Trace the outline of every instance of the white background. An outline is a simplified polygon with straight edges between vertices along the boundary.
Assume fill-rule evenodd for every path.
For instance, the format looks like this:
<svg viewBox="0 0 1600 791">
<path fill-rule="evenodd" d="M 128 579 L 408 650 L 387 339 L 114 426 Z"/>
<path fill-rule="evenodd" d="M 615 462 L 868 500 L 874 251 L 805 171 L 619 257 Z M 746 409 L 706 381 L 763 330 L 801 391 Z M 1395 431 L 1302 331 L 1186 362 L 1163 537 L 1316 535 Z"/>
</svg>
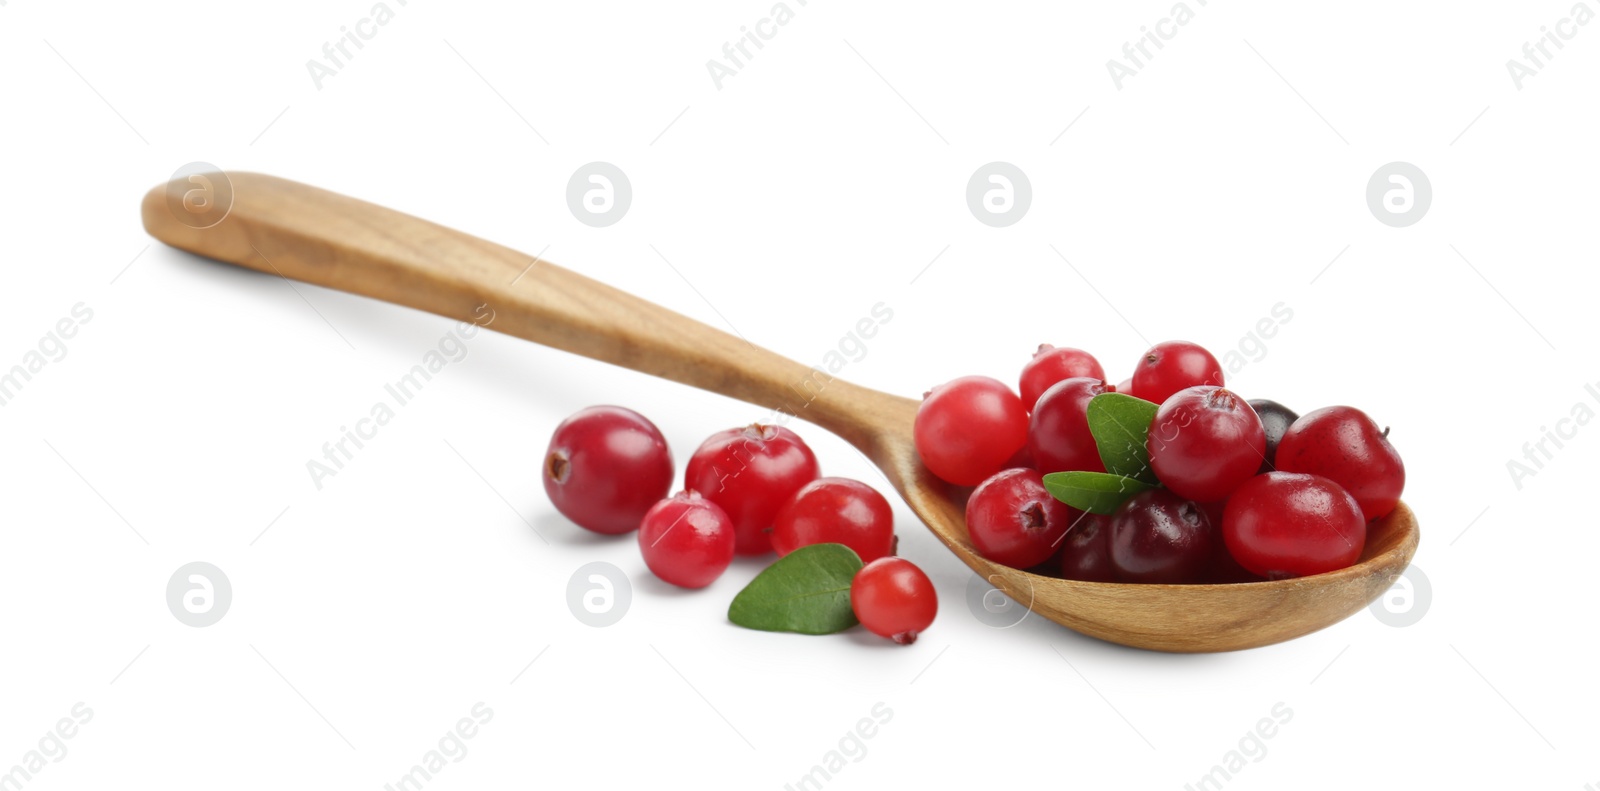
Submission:
<svg viewBox="0 0 1600 791">
<path fill-rule="evenodd" d="M 1519 91 L 1504 65 L 1571 4 L 1301 6 L 1212 0 L 1118 91 L 1105 63 L 1172 9 L 1165 1 L 1071 10 L 1043 3 L 956 13 L 911 3 L 870 7 L 812 0 L 719 90 L 704 65 L 771 10 L 764 2 L 520 7 L 411 0 L 319 91 L 305 68 L 369 3 L 0 3 L 0 262 L 0 369 L 17 364 L 81 301 L 94 317 L 0 412 L 1 771 L 20 761 L 81 700 L 95 714 L 25 788 L 373 788 L 397 781 L 479 700 L 495 715 L 427 788 L 666 786 L 776 789 L 799 782 L 880 701 L 894 713 L 826 788 L 909 784 L 1175 788 L 1198 782 L 1279 701 L 1294 715 L 1227 788 L 1457 787 L 1579 788 L 1600 781 L 1593 632 L 1594 484 L 1600 427 L 1585 427 L 1518 489 L 1506 464 L 1574 408 L 1600 376 L 1594 327 L 1598 23 L 1585 26 Z M 909 649 L 858 633 L 812 638 L 744 631 L 725 622 L 725 605 L 762 564 L 741 560 L 709 590 L 683 594 L 652 579 L 631 540 L 591 537 L 556 515 L 537 482 L 541 451 L 560 418 L 590 403 L 624 403 L 658 422 L 681 465 L 705 435 L 763 417 L 767 411 L 486 332 L 319 492 L 304 467 L 451 329 L 448 320 L 206 262 L 151 242 L 137 219 L 141 194 L 195 160 L 294 178 L 382 203 L 548 258 L 808 363 L 820 360 L 878 301 L 895 315 L 843 377 L 908 396 L 967 372 L 1012 380 L 1038 342 L 1090 348 L 1119 381 L 1151 340 L 1190 338 L 1225 353 L 1280 301 L 1294 316 L 1231 383 L 1301 409 L 1354 403 L 1388 427 L 1406 462 L 1432 604 L 1413 627 L 1388 627 L 1370 612 L 1289 644 L 1225 655 L 1177 656 L 1122 649 L 1029 617 L 1011 629 L 987 627 L 967 607 L 970 574 L 897 502 L 901 551 L 933 576 L 942 602 L 937 622 Z M 217 564 L 233 583 L 232 609 L 208 629 L 181 625 L 164 604 L 168 577 L 194 559 Z M 564 201 L 567 178 L 596 159 L 625 170 L 635 195 L 627 216 L 607 229 L 580 225 Z M 1379 224 L 1364 199 L 1368 177 L 1391 160 L 1415 163 L 1432 181 L 1432 208 L 1407 229 Z M 999 229 L 978 223 L 964 202 L 968 177 L 996 159 L 1027 172 L 1034 200 L 1020 223 Z M 632 577 L 632 608 L 615 627 L 582 626 L 566 607 L 567 578 L 597 559 Z M 826 472 L 885 485 L 854 449 L 802 424 Z"/>
</svg>

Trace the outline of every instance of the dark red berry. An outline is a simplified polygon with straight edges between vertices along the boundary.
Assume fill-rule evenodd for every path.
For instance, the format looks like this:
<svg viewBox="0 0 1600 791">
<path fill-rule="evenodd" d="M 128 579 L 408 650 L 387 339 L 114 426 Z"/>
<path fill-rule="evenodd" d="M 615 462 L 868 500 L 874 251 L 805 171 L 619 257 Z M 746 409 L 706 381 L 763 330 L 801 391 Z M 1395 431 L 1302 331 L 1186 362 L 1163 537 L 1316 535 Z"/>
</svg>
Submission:
<svg viewBox="0 0 1600 791">
<path fill-rule="evenodd" d="M 1356 499 L 1332 480 L 1316 475 L 1273 471 L 1250 479 L 1233 494 L 1226 506 L 1222 532 L 1229 553 L 1248 571 L 1272 580 L 1312 575 L 1348 567 L 1360 557 L 1366 537 L 1366 523 Z"/>
<path fill-rule="evenodd" d="M 1279 471 L 1308 473 L 1324 476 L 1339 484 L 1355 498 L 1368 521 L 1391 513 L 1399 500 L 1405 484 L 1405 470 L 1399 455 L 1387 438 L 1388 429 L 1380 430 L 1375 422 L 1360 410 L 1345 405 L 1315 410 L 1301 417 L 1291 425 L 1278 446 L 1275 465 Z"/>
<path fill-rule="evenodd" d="M 910 644 L 934 621 L 937 611 L 937 595 L 931 581 L 923 571 L 909 561 L 898 557 L 884 557 L 865 565 L 853 578 L 850 594 L 852 608 L 858 619 L 867 630 L 901 644 Z"/>
<path fill-rule="evenodd" d="M 1203 582 L 1213 584 L 1233 584 L 1264 581 L 1266 578 L 1250 571 L 1241 565 L 1227 548 L 1225 541 L 1218 541 L 1218 545 L 1207 568 L 1202 577 Z M 1225 522 L 1220 515 L 1212 520 L 1213 527 L 1220 531 Z"/>
<path fill-rule="evenodd" d="M 659 578 L 671 584 L 686 588 L 702 588 L 712 583 L 728 568 L 734 555 L 735 532 L 731 520 L 720 507 L 693 491 L 686 491 L 660 501 L 648 511 L 642 520 L 639 535 L 640 548 L 647 567 Z"/>
<path fill-rule="evenodd" d="M 1049 494 L 1045 488 L 1040 471 L 1020 468 L 1002 471 L 982 483 L 971 495 L 965 510 L 968 532 L 975 549 L 986 559 L 1015 568 L 1028 568 L 1044 562 L 1054 555 L 1061 539 L 1076 517 L 1075 511 Z"/>
<path fill-rule="evenodd" d="M 1080 513 L 1064 539 L 1060 556 L 1061 576 L 1066 579 L 1093 582 L 1112 582 L 1117 579 L 1109 555 L 1110 517 L 1096 514 Z"/>
<path fill-rule="evenodd" d="M 1028 414 L 1021 401 L 1006 385 L 989 377 L 965 376 L 936 387 L 928 393 L 919 407 L 914 423 L 915 446 L 925 466 L 940 479 L 959 486 L 975 486 L 996 472 L 1026 444 L 1028 431 Z"/>
<path fill-rule="evenodd" d="M 1226 499 L 1216 501 L 1198 504 L 1202 511 L 1214 527 L 1219 527 L 1222 523 Z"/>
<path fill-rule="evenodd" d="M 775 517 L 772 540 L 774 548 L 781 557 L 801 547 L 821 543 L 839 543 L 848 546 L 866 563 L 891 554 L 894 547 L 893 515 L 890 504 L 879 492 L 859 481 L 835 477 L 823 477 L 806 484 L 783 506 Z"/>
<path fill-rule="evenodd" d="M 1043 343 L 1022 371 L 1019 384 L 1022 403 L 1031 411 L 1046 390 L 1055 384 L 1068 378 L 1085 377 L 1102 381 L 1105 375 L 1101 365 L 1090 353 L 1078 349 L 1052 346 Z"/>
<path fill-rule="evenodd" d="M 1110 523 L 1110 560 L 1119 581 L 1133 583 L 1157 583 L 1184 584 L 1200 582 L 1219 541 L 1215 529 L 1199 506 L 1165 489 L 1150 489 L 1129 499 L 1112 515 Z"/>
<path fill-rule="evenodd" d="M 755 424 L 747 427 L 726 430 L 713 435 L 698 448 L 688 463 L 685 477 L 686 488 L 697 491 L 727 512 L 735 528 L 737 554 L 758 555 L 772 550 L 770 531 L 778 511 L 802 486 L 818 477 L 818 465 L 812 450 L 792 431 L 784 427 Z"/>
<path fill-rule="evenodd" d="M 670 491 L 674 469 L 668 445 L 656 426 L 637 412 L 616 406 L 592 406 L 571 415 L 556 428 L 544 458 L 542 473 L 544 489 L 558 511 L 578 525 L 601 534 L 622 534 L 637 529 L 644 514 Z"/>
<path fill-rule="evenodd" d="M 1212 385 L 1186 388 L 1165 401 L 1158 410 L 1149 431 L 1147 442 L 1151 466 L 1157 478 L 1177 496 L 1201 502 L 1224 500 L 1234 489 L 1257 472 L 1264 454 L 1265 434 L 1260 420 L 1248 404 L 1229 390 Z"/>
<path fill-rule="evenodd" d="M 1290 425 L 1298 419 L 1298 415 L 1280 403 L 1266 399 L 1253 399 L 1248 402 L 1261 420 L 1266 440 L 1264 460 L 1258 472 L 1268 472 L 1274 469 L 1277 448 Z"/>
<path fill-rule="evenodd" d="M 1075 376 L 1056 383 L 1039 398 L 1030 418 L 1028 447 L 1038 470 L 1046 473 L 1064 471 L 1105 472 L 1095 440 L 1089 429 L 1086 413 L 1088 403 L 1094 396 L 1109 391 L 1103 380 Z"/>
<path fill-rule="evenodd" d="M 1167 341 L 1155 345 L 1142 356 L 1131 378 L 1131 395 L 1158 404 L 1165 402 L 1171 395 L 1186 388 L 1201 385 L 1222 386 L 1224 382 L 1222 369 L 1216 358 L 1199 345 L 1184 341 Z"/>
</svg>

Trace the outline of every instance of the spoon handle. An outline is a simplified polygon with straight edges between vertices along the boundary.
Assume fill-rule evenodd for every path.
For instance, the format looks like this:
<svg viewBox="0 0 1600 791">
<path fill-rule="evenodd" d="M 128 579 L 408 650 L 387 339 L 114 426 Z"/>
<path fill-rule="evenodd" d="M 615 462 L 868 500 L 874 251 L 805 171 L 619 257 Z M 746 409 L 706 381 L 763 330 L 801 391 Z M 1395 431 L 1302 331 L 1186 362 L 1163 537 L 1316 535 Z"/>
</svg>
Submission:
<svg viewBox="0 0 1600 791">
<path fill-rule="evenodd" d="M 147 232 L 168 245 L 231 264 L 480 324 L 491 314 L 490 329 L 773 409 L 783 409 L 843 435 L 855 434 L 849 395 L 867 392 L 719 330 L 535 257 L 393 210 L 300 183 L 260 174 L 231 172 L 181 180 L 153 188 L 143 201 L 142 216 Z M 215 218 L 205 210 L 224 204 L 231 188 L 231 208 L 220 221 L 201 229 Z"/>
</svg>

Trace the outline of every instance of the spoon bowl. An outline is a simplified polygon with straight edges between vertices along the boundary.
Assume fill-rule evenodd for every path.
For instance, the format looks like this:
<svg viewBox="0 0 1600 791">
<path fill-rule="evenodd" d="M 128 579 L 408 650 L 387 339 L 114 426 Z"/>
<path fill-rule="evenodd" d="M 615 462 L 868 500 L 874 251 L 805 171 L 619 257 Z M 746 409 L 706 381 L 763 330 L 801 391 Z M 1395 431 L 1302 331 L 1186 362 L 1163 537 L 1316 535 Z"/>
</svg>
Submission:
<svg viewBox="0 0 1600 791">
<path fill-rule="evenodd" d="M 912 440 L 917 401 L 859 387 L 550 263 L 415 217 L 314 187 L 262 174 L 213 173 L 156 186 L 142 202 L 146 231 L 168 245 L 235 265 L 423 310 L 739 399 L 814 423 L 851 443 L 876 464 L 918 517 L 963 563 L 1032 613 L 1096 638 L 1134 647 L 1175 652 L 1227 651 L 1273 644 L 1327 627 L 1358 611 L 1383 593 L 1407 566 L 1419 541 L 1416 520 L 1405 504 L 1371 525 L 1360 562 L 1346 569 L 1293 580 L 1210 585 L 1088 583 L 1045 577 L 986 561 L 970 543 L 964 520 L 964 491 L 938 480 L 921 463 Z"/>
</svg>

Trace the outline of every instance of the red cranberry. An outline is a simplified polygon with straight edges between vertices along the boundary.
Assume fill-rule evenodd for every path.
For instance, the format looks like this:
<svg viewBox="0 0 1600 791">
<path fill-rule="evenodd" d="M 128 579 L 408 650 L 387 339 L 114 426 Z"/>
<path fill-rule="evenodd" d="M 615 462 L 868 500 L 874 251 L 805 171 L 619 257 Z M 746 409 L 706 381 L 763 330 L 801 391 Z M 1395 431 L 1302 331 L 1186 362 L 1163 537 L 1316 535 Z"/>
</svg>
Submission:
<svg viewBox="0 0 1600 791">
<path fill-rule="evenodd" d="M 691 490 L 660 501 L 648 511 L 642 520 L 639 538 L 641 552 L 648 568 L 659 578 L 671 584 L 686 588 L 702 588 L 714 582 L 729 566 L 734 554 L 734 530 L 731 520 L 721 508 Z"/>
<path fill-rule="evenodd" d="M 1118 579 L 1123 582 L 1184 584 L 1197 582 L 1201 579 L 1219 540 L 1213 527 L 1200 507 L 1166 489 L 1150 489 L 1129 499 L 1112 515 L 1110 526 L 1110 559 Z"/>
<path fill-rule="evenodd" d="M 1334 481 L 1318 475 L 1283 472 L 1272 472 L 1254 477 L 1238 489 L 1227 503 L 1221 532 L 1229 552 L 1246 570 L 1269 579 L 1282 579 L 1316 574 L 1347 567 L 1359 559 L 1366 539 L 1366 523 L 1357 501 Z"/>
<path fill-rule="evenodd" d="M 1027 443 L 1028 414 L 1021 401 L 1005 384 L 988 377 L 967 375 L 932 389 L 920 405 L 914 421 L 914 442 L 924 465 L 940 479 L 959 486 L 975 486 L 1002 469 L 1004 464 Z"/>
<path fill-rule="evenodd" d="M 1070 528 L 1064 540 L 1060 558 L 1062 577 L 1066 579 L 1093 582 L 1112 582 L 1116 580 L 1115 571 L 1111 563 L 1109 542 L 1111 517 L 1081 512 L 1074 526 Z"/>
<path fill-rule="evenodd" d="M 1157 344 L 1144 354 L 1131 377 L 1132 396 L 1159 404 L 1163 403 L 1173 394 L 1186 388 L 1201 385 L 1221 386 L 1225 383 L 1220 365 L 1210 353 L 1197 344 L 1184 341 L 1168 341 Z"/>
<path fill-rule="evenodd" d="M 1157 477 L 1172 492 L 1183 498 L 1204 502 L 1223 500 L 1238 486 L 1257 472 L 1264 454 L 1265 436 L 1261 421 L 1246 402 L 1228 390 L 1212 386 L 1198 386 L 1179 391 L 1160 406 L 1151 425 L 1147 442 L 1151 466 Z"/>
<path fill-rule="evenodd" d="M 1089 429 L 1086 414 L 1088 403 L 1094 396 L 1109 391 L 1102 380 L 1074 377 L 1058 382 L 1044 393 L 1036 405 L 1030 419 L 1028 447 L 1038 470 L 1046 473 L 1064 471 L 1105 472 L 1095 440 Z"/>
<path fill-rule="evenodd" d="M 637 529 L 644 514 L 671 489 L 673 465 L 667 443 L 655 425 L 634 411 L 614 406 L 592 406 L 571 415 L 556 428 L 544 458 L 542 473 L 544 489 L 559 512 L 580 526 L 601 534 L 622 534 Z"/>
<path fill-rule="evenodd" d="M 1380 431 L 1375 422 L 1360 410 L 1345 405 L 1315 410 L 1301 417 L 1291 425 L 1278 446 L 1275 465 L 1279 471 L 1317 474 L 1333 480 L 1355 497 L 1366 519 L 1371 520 L 1387 515 L 1397 504 L 1404 488 L 1405 476 L 1404 466 L 1399 455 L 1387 438 L 1387 429 Z"/>
<path fill-rule="evenodd" d="M 852 609 L 866 630 L 901 644 L 910 644 L 934 621 L 937 611 L 937 595 L 931 581 L 923 571 L 909 561 L 898 557 L 885 557 L 871 562 L 858 571 L 853 579 L 850 594 Z"/>
<path fill-rule="evenodd" d="M 686 488 L 696 491 L 725 510 L 734 524 L 737 554 L 756 555 L 773 550 L 770 531 L 779 508 L 803 486 L 818 477 L 818 465 L 812 450 L 792 431 L 784 427 L 754 424 L 748 427 L 725 430 L 710 437 L 697 449 L 687 465 Z"/>
<path fill-rule="evenodd" d="M 1040 471 L 1020 468 L 1002 471 L 985 481 L 971 494 L 965 513 L 969 537 L 980 555 L 989 560 L 1016 568 L 1028 568 L 1044 562 L 1054 555 L 1061 539 L 1073 522 L 1077 512 L 1052 496 L 1045 488 Z"/>
<path fill-rule="evenodd" d="M 1038 400 L 1053 384 L 1069 378 L 1082 377 L 1103 380 L 1105 375 L 1101 364 L 1088 352 L 1072 348 L 1059 348 L 1043 343 L 1022 371 L 1019 384 L 1022 403 L 1030 410 L 1034 409 Z"/>
<path fill-rule="evenodd" d="M 835 477 L 823 477 L 806 484 L 783 506 L 775 517 L 771 543 L 781 557 L 801 547 L 821 543 L 838 543 L 850 547 L 865 563 L 892 554 L 894 547 L 893 516 L 890 504 L 879 492 L 859 481 Z"/>
</svg>

